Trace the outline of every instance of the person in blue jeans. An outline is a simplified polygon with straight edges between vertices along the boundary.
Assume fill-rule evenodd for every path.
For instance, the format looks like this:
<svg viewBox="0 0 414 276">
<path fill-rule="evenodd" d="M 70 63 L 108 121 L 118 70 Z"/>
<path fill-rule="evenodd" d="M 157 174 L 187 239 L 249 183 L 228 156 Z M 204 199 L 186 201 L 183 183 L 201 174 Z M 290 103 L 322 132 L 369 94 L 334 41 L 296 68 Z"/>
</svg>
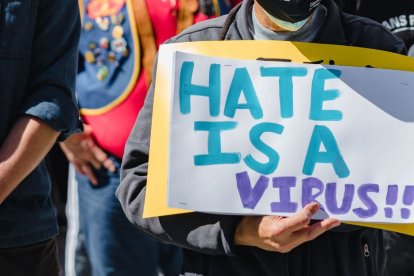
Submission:
<svg viewBox="0 0 414 276">
<path fill-rule="evenodd" d="M 171 245 L 165 245 L 137 230 L 127 219 L 114 193 L 120 182 L 120 165 L 125 143 L 141 108 L 151 81 L 151 71 L 158 45 L 194 23 L 216 16 L 229 10 L 231 1 L 182 0 L 89 0 L 80 2 L 82 13 L 82 30 L 80 44 L 80 58 L 76 92 L 84 125 L 84 132 L 65 141 L 61 146 L 68 159 L 76 170 L 77 190 L 79 213 L 79 230 L 83 241 L 81 249 L 86 253 L 86 267 L 79 266 L 75 261 L 74 274 L 111 275 L 121 276 L 126 275 L 156 275 L 160 272 L 167 276 L 179 274 L 181 267 L 181 249 Z M 71 230 L 71 223 L 69 219 L 69 233 Z"/>
<path fill-rule="evenodd" d="M 178 275 L 181 262 L 181 255 L 176 247 L 165 245 L 147 236 L 133 227 L 125 216 L 121 215 L 123 211 L 119 203 L 113 200 L 115 191 L 119 184 L 119 176 L 120 160 L 112 156 L 111 160 L 115 168 L 114 172 L 109 171 L 103 167 L 98 170 L 93 170 L 99 184 L 102 183 L 98 187 L 89 184 L 89 180 L 86 176 L 78 174 L 77 177 L 78 184 L 79 208 L 82 212 L 80 219 L 80 225 L 83 225 L 83 231 L 85 238 L 85 244 L 90 254 L 90 262 L 92 267 L 97 267 L 96 264 L 102 264 L 94 275 L 158 275 L 154 269 L 156 267 L 166 275 Z M 96 208 L 90 208 L 90 206 L 96 206 Z M 99 188 L 99 193 L 95 192 Z M 91 224 L 91 219 L 95 222 Z"/>
<path fill-rule="evenodd" d="M 81 132 L 81 124 L 74 94 L 76 76 L 78 47 L 80 31 L 80 22 L 78 6 L 76 0 L 2 0 L 0 7 L 0 275 L 27 276 L 58 276 L 60 268 L 57 257 L 57 249 L 54 237 L 59 233 L 54 207 L 52 203 L 50 179 L 46 169 L 44 158 L 56 141 L 62 141 L 75 132 Z"/>
</svg>

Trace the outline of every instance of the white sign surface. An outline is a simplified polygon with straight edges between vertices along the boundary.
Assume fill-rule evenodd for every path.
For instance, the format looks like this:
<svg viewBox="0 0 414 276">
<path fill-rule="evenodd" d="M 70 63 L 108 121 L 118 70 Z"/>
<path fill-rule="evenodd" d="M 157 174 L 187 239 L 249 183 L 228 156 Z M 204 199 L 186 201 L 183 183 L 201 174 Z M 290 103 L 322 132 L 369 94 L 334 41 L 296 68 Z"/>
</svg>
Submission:
<svg viewBox="0 0 414 276">
<path fill-rule="evenodd" d="M 323 210 L 318 217 L 330 216 L 349 221 L 410 223 L 414 222 L 414 72 L 342 66 L 334 66 L 280 62 L 239 60 L 207 57 L 177 52 L 173 68 L 172 109 L 170 126 L 168 188 L 168 206 L 204 212 L 231 214 L 271 214 L 288 216 L 298 211 L 309 202 L 316 201 L 320 203 Z"/>
</svg>

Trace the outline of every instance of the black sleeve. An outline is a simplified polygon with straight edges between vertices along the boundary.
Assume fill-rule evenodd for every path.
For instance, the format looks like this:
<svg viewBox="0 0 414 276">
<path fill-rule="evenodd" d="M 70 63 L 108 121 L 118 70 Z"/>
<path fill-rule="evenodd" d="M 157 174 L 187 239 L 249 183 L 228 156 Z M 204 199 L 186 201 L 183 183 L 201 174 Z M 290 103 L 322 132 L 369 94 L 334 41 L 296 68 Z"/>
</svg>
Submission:
<svg viewBox="0 0 414 276">
<path fill-rule="evenodd" d="M 76 0 L 41 0 L 39 3 L 37 18 L 36 31 L 33 44 L 29 80 L 26 100 L 20 108 L 19 113 L 22 115 L 29 115 L 40 119 L 54 129 L 61 132 L 59 140 L 63 140 L 72 134 L 81 131 L 82 126 L 78 109 L 75 97 L 75 84 L 77 65 L 78 47 L 80 32 L 80 22 L 78 6 Z"/>
</svg>

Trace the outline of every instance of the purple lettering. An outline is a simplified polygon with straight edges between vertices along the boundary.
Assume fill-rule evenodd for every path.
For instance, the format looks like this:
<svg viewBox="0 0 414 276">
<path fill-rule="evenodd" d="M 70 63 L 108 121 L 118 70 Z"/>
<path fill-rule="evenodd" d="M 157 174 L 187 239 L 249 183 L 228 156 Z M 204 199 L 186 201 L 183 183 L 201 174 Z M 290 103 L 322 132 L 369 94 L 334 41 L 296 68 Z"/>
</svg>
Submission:
<svg viewBox="0 0 414 276">
<path fill-rule="evenodd" d="M 413 204 L 414 200 L 414 186 L 406 186 L 404 190 L 403 197 L 403 204 L 409 206 L 410 206 Z M 409 208 L 402 208 L 401 211 L 401 216 L 403 219 L 407 219 L 410 217 L 411 213 Z"/>
<path fill-rule="evenodd" d="M 269 178 L 265 177 L 266 176 L 261 176 L 254 187 L 252 189 L 249 176 L 247 172 L 236 173 L 237 186 L 242 203 L 244 208 L 253 209 L 255 208 L 259 200 L 260 200 L 268 186 Z"/>
<path fill-rule="evenodd" d="M 275 177 L 272 179 L 273 183 L 273 187 L 275 188 L 279 188 L 280 192 L 280 202 L 272 202 L 271 205 L 271 211 L 274 212 L 285 212 L 292 213 L 296 212 L 298 204 L 293 202 L 291 202 L 290 194 L 290 190 L 291 188 L 296 186 L 296 177 Z"/>
<path fill-rule="evenodd" d="M 353 209 L 353 211 L 358 217 L 362 218 L 366 218 L 374 216 L 377 213 L 378 209 L 374 201 L 369 197 L 368 193 L 373 193 L 371 192 L 378 193 L 379 191 L 379 186 L 380 185 L 376 184 L 366 183 L 368 184 L 362 184 L 358 189 L 358 197 L 367 208 L 368 209 L 358 208 Z"/>
<path fill-rule="evenodd" d="M 307 178 L 302 180 L 302 207 L 312 202 L 318 202 L 316 199 L 322 194 L 324 190 L 324 186 L 322 182 L 317 178 L 311 177 Z M 316 193 L 312 193 L 315 188 L 317 191 Z"/>
<path fill-rule="evenodd" d="M 398 185 L 389 185 L 387 191 L 386 200 L 386 204 L 391 206 L 396 204 L 398 197 Z M 385 207 L 387 208 L 384 208 L 385 216 L 387 218 L 392 218 L 393 216 L 393 209 L 389 207 Z"/>
<path fill-rule="evenodd" d="M 336 192 L 337 192 L 337 183 L 328 183 L 326 186 L 325 198 L 326 202 L 326 207 L 329 212 L 334 215 L 344 214 L 348 212 L 350 210 L 355 192 L 355 186 L 352 184 L 345 184 L 345 190 L 342 202 L 341 207 L 338 207 Z"/>
</svg>

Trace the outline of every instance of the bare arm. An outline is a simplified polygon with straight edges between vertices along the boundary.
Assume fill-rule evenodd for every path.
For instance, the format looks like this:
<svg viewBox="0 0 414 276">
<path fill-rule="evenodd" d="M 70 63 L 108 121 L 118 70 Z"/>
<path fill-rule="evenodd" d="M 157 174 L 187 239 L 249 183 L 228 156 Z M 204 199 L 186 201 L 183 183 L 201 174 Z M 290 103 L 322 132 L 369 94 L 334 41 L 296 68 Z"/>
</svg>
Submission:
<svg viewBox="0 0 414 276">
<path fill-rule="evenodd" d="M 38 119 L 28 116 L 21 116 L 16 122 L 3 143 L 0 147 L 0 205 L 4 201 L 13 190 L 22 182 L 25 177 L 31 173 L 40 162 L 44 158 L 55 142 L 60 133 L 50 127 L 45 123 Z"/>
</svg>

